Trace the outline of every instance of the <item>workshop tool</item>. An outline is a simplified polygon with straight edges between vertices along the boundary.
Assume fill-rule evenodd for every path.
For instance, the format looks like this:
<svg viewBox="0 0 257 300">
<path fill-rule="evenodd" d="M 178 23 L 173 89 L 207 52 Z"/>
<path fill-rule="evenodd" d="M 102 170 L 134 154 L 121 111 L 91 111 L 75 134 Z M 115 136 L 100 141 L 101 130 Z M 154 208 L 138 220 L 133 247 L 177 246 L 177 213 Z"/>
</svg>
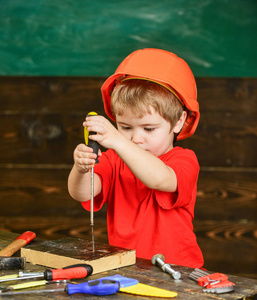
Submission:
<svg viewBox="0 0 257 300">
<path fill-rule="evenodd" d="M 206 271 L 199 269 L 195 268 L 193 272 L 190 273 L 189 278 L 197 282 L 199 286 L 203 286 L 203 292 L 220 294 L 222 293 L 226 293 L 234 291 L 235 287 L 235 284 L 229 281 L 228 280 L 228 276 L 222 273 L 210 273 Z"/>
<path fill-rule="evenodd" d="M 15 274 L 10 274 L 2 276 L 0 276 L 0 284 L 1 282 L 12 281 L 18 278 L 19 277 L 28 277 L 32 276 L 34 277 L 36 273 L 28 272 L 29 271 L 23 272 L 24 271 L 19 271 L 19 273 Z M 40 274 L 42 273 L 38 273 L 36 274 Z"/>
<path fill-rule="evenodd" d="M 35 233 L 30 231 L 26 231 L 18 237 L 7 246 L 3 249 L 0 252 L 0 256 L 9 257 L 26 245 L 32 240 L 36 237 L 36 235 Z"/>
<path fill-rule="evenodd" d="M 104 280 L 98 279 L 100 280 L 95 280 L 78 284 L 68 284 L 63 288 L 49 289 L 20 291 L 16 292 L 10 291 L 1 292 L 0 294 L 1 296 L 16 295 L 35 294 L 42 293 L 61 292 L 65 292 L 70 295 L 77 293 L 87 294 L 98 295 L 98 296 L 103 295 L 109 295 L 117 293 L 119 290 L 119 283 L 118 281 L 108 280 Z"/>
<path fill-rule="evenodd" d="M 91 265 L 85 264 L 75 264 L 77 265 L 73 265 L 65 267 L 61 269 L 47 269 L 43 272 L 38 273 L 26 273 L 26 275 L 22 277 L 20 272 L 19 276 L 15 278 L 9 278 L 0 280 L 0 283 L 10 281 L 24 280 L 29 279 L 42 278 L 48 281 L 59 280 L 65 280 L 80 278 L 84 278 L 91 275 L 93 271 L 93 269 Z"/>
<path fill-rule="evenodd" d="M 100 278 L 103 279 L 115 280 L 119 282 L 120 286 L 119 292 L 129 293 L 132 294 L 145 296 L 160 297 L 168 298 L 172 298 L 177 296 L 177 293 L 172 291 L 167 290 L 140 283 L 139 282 L 139 281 L 135 279 L 122 276 L 123 275 L 115 274 L 117 275 Z"/>
<path fill-rule="evenodd" d="M 135 279 L 124 277 L 118 274 L 113 276 L 105 277 L 98 279 L 79 284 L 67 284 L 65 288 L 52 289 L 46 290 L 35 290 L 16 292 L 12 292 L 12 289 L 16 289 L 15 285 L 8 289 L 0 291 L 1 295 L 8 295 L 27 294 L 36 293 L 55 292 L 66 291 L 70 295 L 76 293 L 90 294 L 97 295 L 108 295 L 113 294 L 119 292 L 123 292 L 138 295 L 158 297 L 172 298 L 178 295 L 177 293 L 143 284 L 141 284 Z"/>
<path fill-rule="evenodd" d="M 90 216 L 90 221 L 92 240 L 92 249 L 93 253 L 95 252 L 95 248 L 94 231 L 94 166 L 91 170 L 91 197 Z M 85 144 L 93 149 L 93 153 L 95 153 L 98 157 L 99 145 L 97 142 L 90 139 L 89 140 L 89 135 L 94 135 L 97 133 L 95 132 L 90 132 L 88 131 L 86 125 L 84 128 L 84 132 Z M 86 116 L 95 116 L 98 114 L 95 112 L 91 112 Z M 98 158 L 96 158 L 96 163 L 98 163 Z"/>
<path fill-rule="evenodd" d="M 155 265 L 160 266 L 163 271 L 170 274 L 173 278 L 177 280 L 181 278 L 181 273 L 172 269 L 170 265 L 164 262 L 165 260 L 165 259 L 164 255 L 160 254 L 157 254 L 153 256 L 151 262 L 152 260 L 152 264 Z"/>
<path fill-rule="evenodd" d="M 26 264 L 26 258 L 24 257 L 9 257 L 1 256 L 0 259 L 0 270 L 11 270 L 20 269 L 24 269 Z"/>
<path fill-rule="evenodd" d="M 3 293 L 15 290 L 26 289 L 34 287 L 42 286 L 50 284 L 59 284 L 66 283 L 70 280 L 60 280 L 50 281 L 44 280 L 41 280 L 37 281 L 31 281 L 19 284 L 16 284 L 12 285 L 2 288 L 0 286 L 0 294 Z"/>
</svg>

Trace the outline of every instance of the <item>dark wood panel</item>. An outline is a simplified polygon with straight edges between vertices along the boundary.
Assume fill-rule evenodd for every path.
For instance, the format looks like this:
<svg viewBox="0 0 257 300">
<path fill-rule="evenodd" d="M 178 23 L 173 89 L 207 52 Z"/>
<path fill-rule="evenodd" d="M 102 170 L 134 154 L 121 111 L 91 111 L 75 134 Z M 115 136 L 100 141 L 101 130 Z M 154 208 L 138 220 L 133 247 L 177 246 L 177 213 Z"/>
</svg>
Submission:
<svg viewBox="0 0 257 300">
<path fill-rule="evenodd" d="M 0 116 L 0 126 L 1 130 L 0 137 L 0 163 L 10 164 L 54 164 L 73 164 L 73 152 L 77 144 L 84 142 L 83 128 L 82 123 L 85 117 L 86 113 L 65 115 L 60 113 L 44 114 L 37 113 L 33 114 L 27 114 L 22 112 L 20 113 Z"/>
<path fill-rule="evenodd" d="M 106 78 L 92 77 L 18 77 L 12 76 L 8 77 L 2 76 L 0 79 L 0 112 L 35 112 L 44 114 L 49 113 L 80 112 L 83 110 L 88 111 L 95 110 L 96 106 L 99 110 L 102 104 L 100 88 Z"/>
<path fill-rule="evenodd" d="M 29 169 L 14 169 L 0 169 L 1 185 L 0 184 L 1 215 L 12 216 L 18 215 L 29 216 L 49 215 L 62 216 L 75 215 L 79 214 L 83 215 L 84 211 L 79 202 L 72 200 L 68 193 L 67 186 L 67 180 L 69 172 L 69 169 Z"/>
<path fill-rule="evenodd" d="M 61 163 L 72 163 L 71 153 L 81 137 L 79 133 L 81 123 L 88 111 L 95 110 L 100 114 L 104 114 L 100 91 L 100 87 L 104 80 L 103 78 L 67 77 L 0 77 L 0 86 L 0 163 Z M 239 79 L 227 78 L 197 78 L 198 90 L 198 99 L 200 104 L 201 116 L 200 123 L 195 135 L 184 141 L 179 142 L 179 145 L 193 149 L 196 153 L 202 166 L 223 166 L 246 167 L 257 167 L 257 162 L 255 151 L 257 144 L 257 121 L 256 117 L 257 111 L 257 78 L 243 78 Z"/>
<path fill-rule="evenodd" d="M 195 218 L 198 220 L 227 220 L 243 222 L 246 220 L 256 221 L 257 211 L 257 170 L 242 170 L 227 168 L 219 171 L 215 170 L 201 170 L 199 175 L 198 186 L 197 199 L 195 211 Z"/>
<path fill-rule="evenodd" d="M 257 146 L 257 78 L 197 78 L 198 92 L 198 99 L 200 106 L 201 115 L 199 124 L 195 134 L 190 138 L 179 143 L 184 147 L 192 148 L 196 153 L 202 166 L 220 166 L 257 167 L 257 162 L 255 150 Z"/>
<path fill-rule="evenodd" d="M 21 233 L 28 230 L 35 232 L 38 238 L 48 240 L 64 238 L 68 236 L 86 239 L 91 240 L 91 231 L 90 220 L 89 215 L 79 216 L 79 215 L 71 217 L 72 216 L 67 216 L 63 215 L 55 216 L 50 215 L 48 216 L 21 216 L 23 215 L 15 216 L 0 216 L 0 230 L 16 232 Z M 94 229 L 95 238 L 97 242 L 108 243 L 106 220 L 106 217 L 95 212 Z"/>
<path fill-rule="evenodd" d="M 197 85 L 198 91 L 198 98 L 200 105 L 200 109 L 203 114 L 207 113 L 210 111 L 224 112 L 229 119 L 231 113 L 246 115 L 250 115 L 257 110 L 256 103 L 257 82 L 257 78 L 204 78 L 196 78 Z"/>
<path fill-rule="evenodd" d="M 1 112 L 6 111 L 39 111 L 43 113 L 79 111 L 85 107 L 95 108 L 94 103 L 98 106 L 102 103 L 100 89 L 106 78 L 100 77 L 71 77 L 67 76 L 63 77 L 56 77 L 54 76 L 44 77 L 0 76 L 0 92 L 1 98 L 0 106 Z M 198 93 L 198 100 L 200 104 L 200 110 L 202 114 L 213 112 L 224 112 L 229 119 L 231 113 L 246 115 L 250 115 L 256 111 L 257 78 L 200 78 L 196 78 Z"/>
<path fill-rule="evenodd" d="M 199 245 L 203 253 L 205 261 L 204 266 L 206 268 L 221 272 L 227 272 L 231 274 L 239 274 L 242 276 L 257 278 L 256 268 L 257 264 L 257 243 L 256 239 L 257 223 L 256 222 L 243 222 L 210 220 L 200 221 L 196 220 L 194 223 L 194 228 Z"/>
<path fill-rule="evenodd" d="M 0 115 L 0 163 L 54 163 L 65 164 L 73 162 L 72 155 L 74 149 L 78 143 L 83 142 L 83 130 L 82 123 L 88 111 L 85 110 L 79 113 L 62 114 L 58 113 L 46 114 L 35 113 L 31 114 L 23 113 Z M 178 145 L 192 149 L 196 152 L 201 166 L 227 166 L 250 167 L 257 167 L 257 162 L 255 150 L 257 147 L 257 138 L 253 135 L 243 135 L 239 138 L 237 133 L 244 129 L 236 121 L 227 128 L 227 133 L 222 129 L 221 133 L 216 137 L 211 134 L 212 121 L 206 122 L 202 119 L 203 124 L 207 123 L 210 129 L 201 131 L 202 125 L 200 124 L 197 133 L 187 140 L 178 142 Z M 252 127 L 251 123 L 257 123 L 249 118 L 245 121 L 244 126 Z"/>
<path fill-rule="evenodd" d="M 72 166 L 65 166 L 59 169 L 50 166 L 44 169 L 39 166 L 35 168 L 20 169 L 16 168 L 0 169 L 1 184 L 0 188 L 1 210 L 0 215 L 46 215 L 55 215 L 59 216 L 63 215 L 84 216 L 85 212 L 79 203 L 75 201 L 69 196 L 67 188 L 67 178 Z M 228 220 L 242 222 L 245 220 L 250 221 L 255 221 L 257 213 L 257 172 L 245 171 L 230 172 L 227 170 L 222 171 L 201 171 L 198 184 L 198 190 L 195 214 L 195 220 L 218 220 L 223 221 Z"/>
</svg>

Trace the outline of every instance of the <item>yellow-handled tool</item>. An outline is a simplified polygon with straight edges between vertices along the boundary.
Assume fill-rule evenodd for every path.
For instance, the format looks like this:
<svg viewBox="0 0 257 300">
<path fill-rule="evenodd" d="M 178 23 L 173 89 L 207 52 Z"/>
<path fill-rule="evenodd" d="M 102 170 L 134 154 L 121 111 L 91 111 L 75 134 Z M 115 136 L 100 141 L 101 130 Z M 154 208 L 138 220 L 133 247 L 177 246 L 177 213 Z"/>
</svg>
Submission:
<svg viewBox="0 0 257 300">
<path fill-rule="evenodd" d="M 12 285 L 9 286 L 5 288 L 0 289 L 0 296 L 3 295 L 9 295 L 10 293 L 11 292 L 15 290 L 20 290 L 27 289 L 40 286 L 44 286 L 48 284 L 65 284 L 70 281 L 68 280 L 60 280 L 50 281 L 44 280 L 41 280 L 37 281 L 31 281 L 23 283 Z"/>
<path fill-rule="evenodd" d="M 90 216 L 90 222 L 92 237 L 92 252 L 95 252 L 95 248 L 94 231 L 94 187 L 94 166 L 91 171 L 91 197 Z M 93 149 L 93 153 L 95 153 L 98 157 L 99 145 L 97 142 L 90 139 L 89 140 L 89 135 L 94 135 L 97 133 L 95 132 L 89 132 L 87 129 L 87 127 L 84 127 L 84 132 L 85 144 Z M 95 116 L 98 114 L 95 112 L 91 112 L 86 116 Z M 96 159 L 96 163 L 98 163 L 98 159 Z"/>
</svg>

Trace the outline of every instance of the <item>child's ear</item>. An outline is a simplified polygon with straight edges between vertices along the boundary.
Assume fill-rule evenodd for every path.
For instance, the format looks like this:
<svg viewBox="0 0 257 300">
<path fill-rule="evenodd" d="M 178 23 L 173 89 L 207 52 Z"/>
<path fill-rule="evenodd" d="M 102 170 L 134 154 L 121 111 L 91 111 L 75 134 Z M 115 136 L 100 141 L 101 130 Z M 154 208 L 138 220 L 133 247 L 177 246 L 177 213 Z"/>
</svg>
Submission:
<svg viewBox="0 0 257 300">
<path fill-rule="evenodd" d="M 181 116 L 180 118 L 174 127 L 173 130 L 174 133 L 179 133 L 182 129 L 187 117 L 187 112 L 185 111 L 183 111 Z"/>
</svg>

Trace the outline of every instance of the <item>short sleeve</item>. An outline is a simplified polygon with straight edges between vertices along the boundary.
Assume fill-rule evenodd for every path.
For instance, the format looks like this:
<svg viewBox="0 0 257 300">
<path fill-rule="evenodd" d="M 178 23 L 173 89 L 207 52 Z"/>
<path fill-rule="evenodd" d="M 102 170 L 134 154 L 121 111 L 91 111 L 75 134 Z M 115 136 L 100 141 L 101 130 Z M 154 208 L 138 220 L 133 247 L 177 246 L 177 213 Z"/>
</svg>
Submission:
<svg viewBox="0 0 257 300">
<path fill-rule="evenodd" d="M 178 187 L 176 193 L 170 193 L 159 191 L 155 191 L 156 200 L 161 207 L 165 209 L 169 209 L 177 207 L 186 207 L 190 205 L 192 201 L 195 201 L 196 195 L 198 175 L 199 173 L 199 164 L 196 156 L 194 152 L 190 150 L 186 149 L 178 148 L 179 149 L 173 148 L 177 151 L 171 151 L 170 155 L 163 157 L 165 158 L 160 157 L 167 166 L 171 167 L 174 171 L 177 177 Z"/>
</svg>

